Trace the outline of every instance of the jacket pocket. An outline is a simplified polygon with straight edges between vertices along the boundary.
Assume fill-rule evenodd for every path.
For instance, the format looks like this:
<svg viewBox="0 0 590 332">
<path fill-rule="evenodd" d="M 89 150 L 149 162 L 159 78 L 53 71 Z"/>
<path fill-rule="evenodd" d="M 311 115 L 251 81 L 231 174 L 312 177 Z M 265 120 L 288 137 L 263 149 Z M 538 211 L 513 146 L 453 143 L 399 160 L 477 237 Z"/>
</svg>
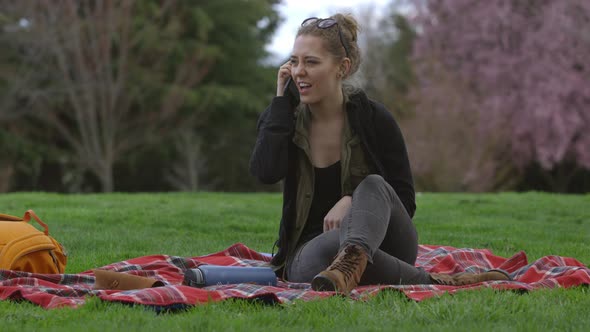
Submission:
<svg viewBox="0 0 590 332">
<path fill-rule="evenodd" d="M 367 162 L 367 159 L 363 150 L 360 144 L 356 144 L 351 147 L 352 152 L 349 166 L 350 172 L 350 181 L 353 191 L 354 191 L 359 184 L 370 174 L 371 174 L 371 170 Z"/>
<path fill-rule="evenodd" d="M 350 178 L 352 189 L 355 190 L 358 185 L 370 174 L 371 174 L 369 169 L 367 166 L 363 165 L 351 165 L 350 170 Z"/>
</svg>

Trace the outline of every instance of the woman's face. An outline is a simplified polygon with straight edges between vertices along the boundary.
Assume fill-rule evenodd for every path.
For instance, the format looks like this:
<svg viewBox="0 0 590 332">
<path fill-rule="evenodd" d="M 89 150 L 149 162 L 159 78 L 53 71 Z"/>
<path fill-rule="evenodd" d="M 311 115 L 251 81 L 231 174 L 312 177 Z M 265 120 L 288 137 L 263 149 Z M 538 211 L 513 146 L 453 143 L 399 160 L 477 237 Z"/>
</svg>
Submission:
<svg viewBox="0 0 590 332">
<path fill-rule="evenodd" d="M 302 103 L 309 104 L 317 104 L 341 91 L 341 81 L 338 76 L 340 70 L 339 65 L 336 60 L 326 49 L 321 38 L 309 35 L 300 35 L 295 39 L 291 60 L 291 74 L 299 90 Z"/>
</svg>

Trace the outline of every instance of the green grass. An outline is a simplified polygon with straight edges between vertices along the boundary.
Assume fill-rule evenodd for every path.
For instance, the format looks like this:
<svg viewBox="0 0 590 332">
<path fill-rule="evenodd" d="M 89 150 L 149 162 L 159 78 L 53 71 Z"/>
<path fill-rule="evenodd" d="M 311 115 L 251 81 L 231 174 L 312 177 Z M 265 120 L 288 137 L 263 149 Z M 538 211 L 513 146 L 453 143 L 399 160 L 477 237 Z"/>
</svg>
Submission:
<svg viewBox="0 0 590 332">
<path fill-rule="evenodd" d="M 540 290 L 531 293 L 499 292 L 488 289 L 445 296 L 416 303 L 395 292 L 384 292 L 364 303 L 339 298 L 272 306 L 237 300 L 198 306 L 183 312 L 159 315 L 143 306 L 133 307 L 116 303 L 105 303 L 93 297 L 79 309 L 46 310 L 26 302 L 0 302 L 0 331 L 46 330 L 99 331 L 124 330 L 196 330 L 219 331 L 245 330 L 288 331 L 317 330 L 353 331 L 362 330 L 462 330 L 466 331 L 477 330 L 585 330 L 590 324 L 590 290 L 587 286 L 571 289 Z M 0 212 L 21 216 L 26 209 L 32 209 L 49 224 L 52 235 L 64 244 L 69 252 L 67 273 L 76 273 L 125 259 L 152 254 L 196 256 L 221 250 L 236 242 L 241 242 L 258 251 L 270 252 L 277 232 L 281 205 L 280 194 L 178 193 L 154 194 L 63 195 L 38 193 L 0 194 Z M 414 220 L 420 235 L 420 243 L 492 249 L 496 255 L 509 256 L 523 249 L 531 261 L 550 254 L 574 257 L 590 265 L 590 195 L 559 195 L 536 193 L 504 194 L 422 194 L 417 197 L 418 210 Z"/>
</svg>

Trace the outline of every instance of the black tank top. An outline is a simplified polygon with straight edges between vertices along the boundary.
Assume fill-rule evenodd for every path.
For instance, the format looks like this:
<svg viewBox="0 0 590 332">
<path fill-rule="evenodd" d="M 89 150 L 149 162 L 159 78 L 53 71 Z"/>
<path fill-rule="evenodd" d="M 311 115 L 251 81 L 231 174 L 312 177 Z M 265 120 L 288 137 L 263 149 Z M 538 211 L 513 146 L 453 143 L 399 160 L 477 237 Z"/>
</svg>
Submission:
<svg viewBox="0 0 590 332">
<path fill-rule="evenodd" d="M 314 167 L 315 179 L 313 198 L 308 217 L 299 242 L 304 243 L 323 233 L 323 219 L 330 210 L 341 198 L 341 165 L 339 161 L 325 168 L 320 168 Z"/>
</svg>

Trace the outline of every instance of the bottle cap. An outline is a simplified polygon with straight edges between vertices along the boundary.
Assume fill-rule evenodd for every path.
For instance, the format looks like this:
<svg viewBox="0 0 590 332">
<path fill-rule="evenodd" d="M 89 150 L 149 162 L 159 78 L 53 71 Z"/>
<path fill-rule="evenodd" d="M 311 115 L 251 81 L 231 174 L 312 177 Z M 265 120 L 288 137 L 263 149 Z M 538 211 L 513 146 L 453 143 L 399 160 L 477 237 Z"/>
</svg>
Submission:
<svg viewBox="0 0 590 332">
<path fill-rule="evenodd" d="M 185 270 L 183 284 L 188 286 L 195 287 L 203 287 L 205 284 L 205 280 L 204 276 L 202 272 L 199 268 L 193 268 L 195 269 L 191 269 Z"/>
</svg>

